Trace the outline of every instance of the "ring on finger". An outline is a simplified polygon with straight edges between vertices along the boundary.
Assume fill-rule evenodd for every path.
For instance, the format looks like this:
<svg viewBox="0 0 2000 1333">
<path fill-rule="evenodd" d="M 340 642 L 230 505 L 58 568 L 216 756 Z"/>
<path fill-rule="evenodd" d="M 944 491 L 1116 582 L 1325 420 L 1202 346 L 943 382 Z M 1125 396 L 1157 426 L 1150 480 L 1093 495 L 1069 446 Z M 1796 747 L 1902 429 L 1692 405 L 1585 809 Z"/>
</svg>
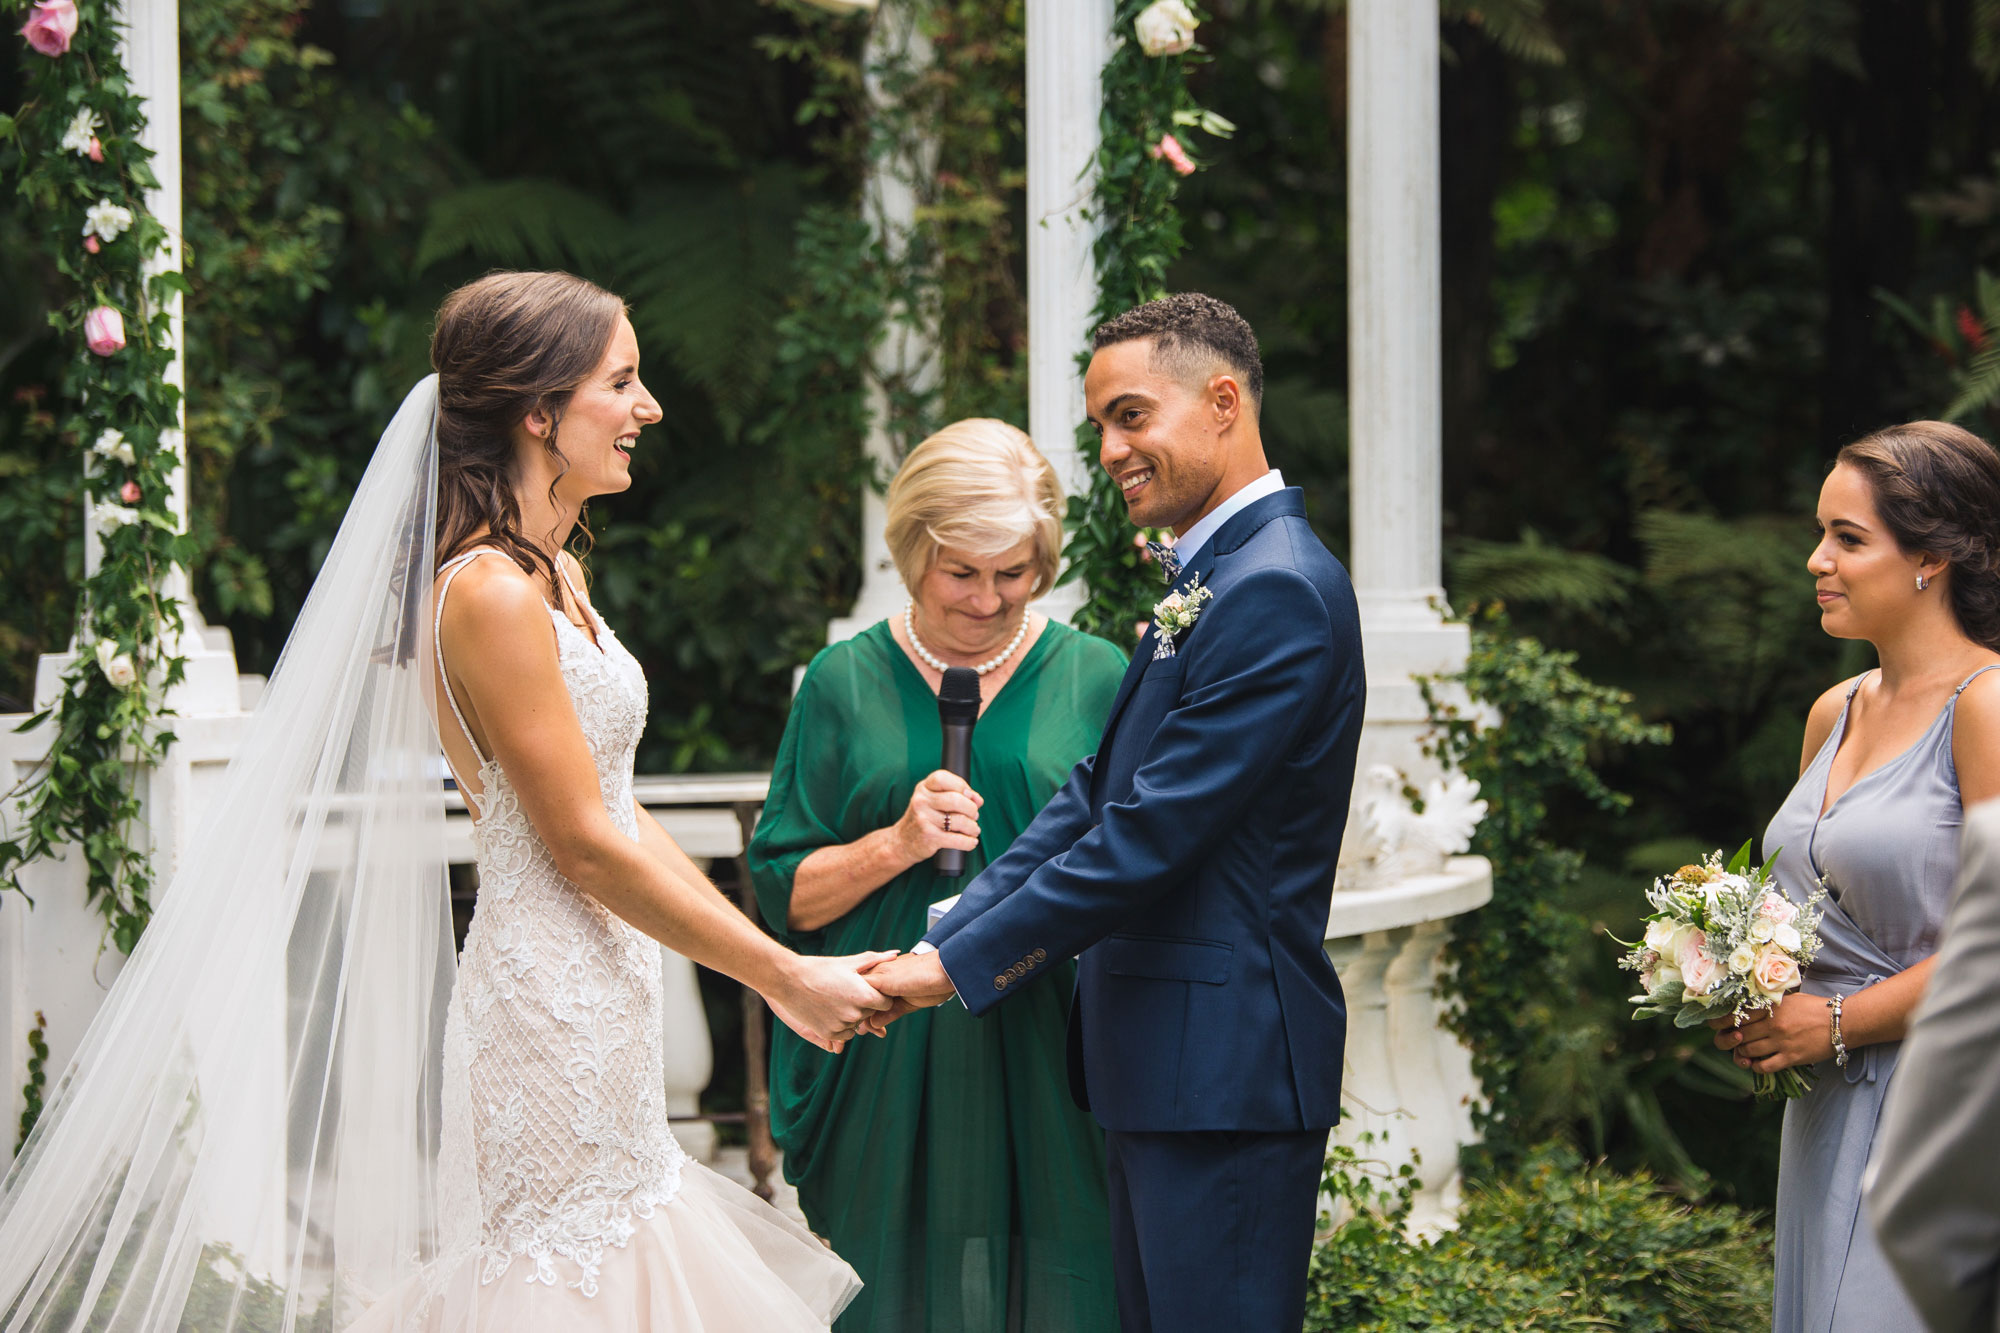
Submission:
<svg viewBox="0 0 2000 1333">
<path fill-rule="evenodd" d="M 943 831 L 948 833 L 952 831 L 951 819 L 951 815 L 948 811 L 943 818 Z"/>
</svg>

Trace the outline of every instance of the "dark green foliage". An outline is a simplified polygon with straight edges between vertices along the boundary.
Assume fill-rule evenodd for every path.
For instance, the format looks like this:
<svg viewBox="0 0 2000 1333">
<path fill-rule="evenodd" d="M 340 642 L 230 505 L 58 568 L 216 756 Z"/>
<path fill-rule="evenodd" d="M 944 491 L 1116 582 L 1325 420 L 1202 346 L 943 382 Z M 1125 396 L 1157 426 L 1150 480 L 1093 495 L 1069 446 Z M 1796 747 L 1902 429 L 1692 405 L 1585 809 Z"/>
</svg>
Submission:
<svg viewBox="0 0 2000 1333">
<path fill-rule="evenodd" d="M 38 1009 L 35 1021 L 27 1036 L 30 1053 L 27 1065 L 27 1076 L 22 1090 L 24 1106 L 20 1119 L 15 1153 L 18 1153 L 38 1119 L 43 1108 L 46 1085 L 46 1067 L 49 1051 L 45 1035 L 47 1024 L 45 1016 Z"/>
<path fill-rule="evenodd" d="M 1761 1333 L 1770 1322 L 1770 1235 L 1751 1215 L 1724 1203 L 1692 1208 L 1662 1189 L 1644 1172 L 1628 1177 L 1585 1163 L 1574 1151 L 1557 1146 L 1532 1153 L 1515 1176 L 1469 1186 L 1457 1229 L 1428 1244 L 1409 1242 L 1401 1232 L 1408 1185 L 1390 1185 L 1385 1216 L 1362 1211 L 1314 1252 L 1306 1329 L 1311 1333 L 1468 1333 L 1477 1330 L 1560 1333 L 1607 1330 L 1623 1333 Z M 1339 1198 L 1366 1206 L 1384 1201 L 1380 1186 L 1355 1193 L 1356 1162 L 1330 1162 L 1329 1185 Z"/>
<path fill-rule="evenodd" d="M 1184 226 L 1177 200 L 1181 179 L 1154 151 L 1164 135 L 1171 133 L 1198 162 L 1201 148 L 1193 139 L 1203 114 L 1188 86 L 1188 68 L 1202 59 L 1199 47 L 1184 56 L 1148 57 L 1134 40 L 1120 40 L 1104 70 L 1095 208 L 1102 226 L 1093 250 L 1099 289 L 1093 325 L 1168 293 L 1167 269 L 1185 248 Z M 1121 495 L 1104 470 L 1091 467 L 1089 492 L 1070 498 L 1066 580 L 1085 580 L 1090 598 L 1075 616 L 1075 625 L 1125 647 L 1133 642 L 1160 594 L 1158 568 L 1141 560 Z M 1126 35 L 1148 0 L 1119 0 L 1113 31 Z M 1085 459 L 1094 458 L 1099 447 L 1094 428 L 1078 423 L 1077 447 Z M 1227 133 L 1227 122 L 1206 122 Z M 1080 354 L 1079 374 L 1089 358 Z"/>
<path fill-rule="evenodd" d="M 0 888 L 20 889 L 18 868 L 70 845 L 84 853 L 87 898 L 104 919 L 107 942 L 129 954 L 149 919 L 153 864 L 134 845 L 139 804 L 131 785 L 130 760 L 155 761 L 174 739 L 162 724 L 165 693 L 181 680 L 185 664 L 174 646 L 182 621 L 179 604 L 158 595 L 174 566 L 188 564 L 193 546 L 172 514 L 168 433 L 177 422 L 181 393 L 168 379 L 172 300 L 188 289 L 181 274 L 150 269 L 169 244 L 166 228 L 146 211 L 145 192 L 157 184 L 144 144 L 145 110 L 119 65 L 119 25 L 106 13 L 86 9 L 67 53 L 52 58 L 28 51 L 23 103 L 0 127 L 9 149 L 10 180 L 28 218 L 20 233 L 35 246 L 51 346 L 44 362 L 54 382 L 31 421 L 49 432 L 27 455 L 44 465 L 73 468 L 66 507 L 75 510 L 87 493 L 99 517 L 99 565 L 72 588 L 67 617 L 77 654 L 62 672 L 57 692 L 21 729 L 50 723 L 51 741 L 44 763 L 5 793 L 19 800 L 20 816 L 0 842 Z M 120 323 L 120 344 L 96 354 L 87 348 L 86 321 L 107 315 Z M 26 580 L 43 598 L 33 612 L 61 608 L 60 575 Z M 45 569 L 73 570 L 64 545 L 23 550 Z M 63 144 L 79 116 L 90 118 L 94 156 Z M 127 209 L 122 227 L 90 222 L 93 207 Z M 93 459 L 90 449 L 115 441 L 122 452 Z M 44 536 L 66 535 L 58 524 L 28 523 Z M 27 6 L 8 2 L 0 11 L 12 15 Z"/>
<path fill-rule="evenodd" d="M 1590 1107 L 1593 1087 L 1615 1097 L 1619 1089 L 1570 1066 L 1596 1059 L 1605 1034 L 1595 1029 L 1586 960 L 1599 945 L 1584 918 L 1564 906 L 1563 896 L 1577 881 L 1583 858 L 1549 827 L 1550 802 L 1560 796 L 1578 796 L 1593 809 L 1612 813 L 1630 804 L 1630 797 L 1607 788 L 1595 769 L 1607 747 L 1665 743 L 1667 729 L 1644 724 L 1632 713 L 1630 696 L 1592 683 L 1575 670 L 1575 656 L 1509 633 L 1505 618 L 1493 610 L 1475 618 L 1473 650 L 1461 680 L 1475 707 L 1492 713 L 1480 726 L 1430 681 L 1422 685 L 1437 728 L 1436 753 L 1446 764 L 1479 781 L 1490 810 L 1472 846 L 1494 864 L 1494 898 L 1485 909 L 1458 919 L 1449 956 L 1453 963 L 1454 1025 L 1469 1044 L 1489 1101 L 1484 1118 L 1487 1152 L 1503 1162 L 1579 1116 L 1579 1101 Z M 1554 1069 L 1584 1076 L 1547 1087 L 1546 1075 Z"/>
</svg>

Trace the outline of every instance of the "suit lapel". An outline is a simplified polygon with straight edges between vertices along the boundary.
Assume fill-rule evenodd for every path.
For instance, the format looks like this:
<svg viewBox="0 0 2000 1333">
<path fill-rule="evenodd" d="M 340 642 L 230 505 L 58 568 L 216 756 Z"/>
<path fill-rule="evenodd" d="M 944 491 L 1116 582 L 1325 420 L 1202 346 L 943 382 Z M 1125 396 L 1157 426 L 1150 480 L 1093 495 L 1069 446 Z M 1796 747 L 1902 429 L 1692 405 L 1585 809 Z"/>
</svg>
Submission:
<svg viewBox="0 0 2000 1333">
<path fill-rule="evenodd" d="M 1298 486 L 1290 486 L 1256 501 L 1227 522 L 1197 551 L 1172 585 L 1159 589 L 1162 598 L 1171 592 L 1186 592 L 1198 577 L 1205 587 L 1212 579 L 1218 558 L 1235 550 L 1273 518 L 1306 512 L 1304 493 Z M 1160 643 L 1160 630 L 1149 624 L 1132 653 L 1132 660 L 1112 702 L 1112 710 L 1104 722 L 1104 737 L 1098 741 L 1098 767 L 1104 766 L 1104 752 L 1111 747 L 1113 731 L 1118 731 L 1118 719 L 1152 664 L 1152 655 Z"/>
<path fill-rule="evenodd" d="M 1162 598 L 1176 591 L 1185 591 L 1198 579 L 1207 586 L 1219 557 L 1238 549 L 1256 531 L 1275 518 L 1289 515 L 1304 516 L 1302 492 L 1299 488 L 1289 488 L 1256 501 L 1229 520 L 1182 571 L 1176 582 L 1161 591 Z M 1097 753 L 1097 767 L 1100 771 L 1123 709 L 1153 661 L 1158 641 L 1156 626 L 1149 626 L 1136 648 L 1105 723 Z"/>
</svg>

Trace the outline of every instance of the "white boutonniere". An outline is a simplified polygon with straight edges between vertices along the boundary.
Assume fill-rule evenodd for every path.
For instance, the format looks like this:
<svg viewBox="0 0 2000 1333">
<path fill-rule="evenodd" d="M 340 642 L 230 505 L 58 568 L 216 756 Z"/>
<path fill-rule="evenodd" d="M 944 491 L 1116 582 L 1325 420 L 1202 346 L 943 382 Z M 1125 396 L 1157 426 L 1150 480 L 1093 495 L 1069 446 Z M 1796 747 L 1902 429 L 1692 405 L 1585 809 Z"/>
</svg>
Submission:
<svg viewBox="0 0 2000 1333">
<path fill-rule="evenodd" d="M 1155 660 L 1175 656 L 1174 638 L 1194 626 L 1201 611 L 1213 596 L 1212 590 L 1200 584 L 1200 575 L 1196 573 L 1185 590 L 1171 593 L 1154 606 L 1154 626 L 1157 638 Z"/>
</svg>

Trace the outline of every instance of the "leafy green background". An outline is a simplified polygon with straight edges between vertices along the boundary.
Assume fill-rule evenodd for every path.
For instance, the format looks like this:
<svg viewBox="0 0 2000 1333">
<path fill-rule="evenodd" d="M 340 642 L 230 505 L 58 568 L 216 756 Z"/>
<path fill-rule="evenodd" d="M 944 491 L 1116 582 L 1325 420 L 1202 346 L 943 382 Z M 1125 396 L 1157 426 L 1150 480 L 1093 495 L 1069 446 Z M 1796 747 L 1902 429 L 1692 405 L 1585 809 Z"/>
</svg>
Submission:
<svg viewBox="0 0 2000 1333">
<path fill-rule="evenodd" d="M 1517 1181 L 1551 1138 L 1693 1196 L 1770 1206 L 1776 1120 L 1693 1040 L 1627 1022 L 1607 927 L 1628 929 L 1652 872 L 1757 833 L 1793 780 L 1808 702 L 1868 657 L 1819 634 L 1804 572 L 1815 489 L 1839 444 L 1889 421 L 1948 412 L 1989 434 L 2000 386 L 2000 9 L 1977 0 L 1451 0 L 1443 6 L 1444 484 L 1447 586 L 1459 609 L 1505 607 L 1505 619 L 1479 618 L 1473 689 L 1517 725 L 1519 745 L 1465 749 L 1498 807 L 1481 840 L 1501 870 L 1497 904 L 1460 931 L 1463 1012 L 1494 1097 L 1488 1169 Z M 791 677 L 855 594 L 865 334 L 912 277 L 857 230 L 861 24 L 779 0 L 184 0 L 194 528 L 204 613 L 233 631 L 245 670 L 272 663 L 380 426 L 422 366 L 431 312 L 449 287 L 496 264 L 563 264 L 631 296 L 653 388 L 670 413 L 635 456 L 635 488 L 595 513 L 597 594 L 647 666 L 655 705 L 640 764 L 650 770 L 756 767 L 775 751 Z M 1345 235 L 1346 17 L 1340 0 L 1211 0 L 1189 95 L 1239 126 L 1180 187 L 1181 253 L 1164 280 L 1233 301 L 1260 331 L 1268 374 L 1266 441 L 1336 552 L 1347 547 Z M 906 427 L 977 411 L 1023 420 L 1021 4 L 925 0 L 938 65 L 912 99 L 944 136 L 929 218 L 934 301 L 952 314 L 936 396 L 895 400 Z M 25 700 L 36 655 L 66 640 L 82 553 L 71 503 L 77 446 L 52 408 L 61 370 L 45 320 L 58 295 L 25 200 L 0 204 L 0 709 Z M 0 61 L 0 111 L 19 104 L 23 55 Z"/>
</svg>

